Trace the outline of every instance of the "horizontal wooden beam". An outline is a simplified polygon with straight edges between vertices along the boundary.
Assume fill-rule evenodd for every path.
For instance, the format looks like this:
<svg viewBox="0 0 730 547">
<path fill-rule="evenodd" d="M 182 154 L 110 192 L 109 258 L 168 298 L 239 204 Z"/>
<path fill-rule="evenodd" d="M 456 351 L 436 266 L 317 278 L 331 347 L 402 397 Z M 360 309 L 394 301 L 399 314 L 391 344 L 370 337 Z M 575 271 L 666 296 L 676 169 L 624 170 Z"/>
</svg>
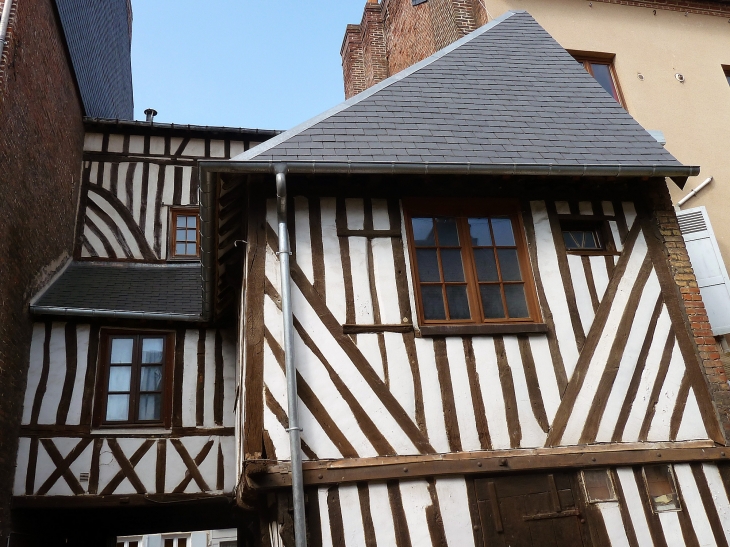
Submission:
<svg viewBox="0 0 730 547">
<path fill-rule="evenodd" d="M 437 336 L 458 336 L 481 335 L 516 334 L 526 334 L 543 333 L 548 332 L 548 326 L 544 323 L 524 323 L 517 322 L 513 323 L 503 323 L 465 324 L 441 325 L 423 325 L 419 327 L 419 334 L 424 337 Z"/>
<path fill-rule="evenodd" d="M 341 229 L 336 233 L 340 237 L 355 237 L 378 238 L 399 238 L 403 235 L 400 230 L 383 230 L 365 229 L 359 230 L 345 229 Z"/>
<path fill-rule="evenodd" d="M 413 325 L 409 324 L 343 324 L 342 326 L 343 334 L 357 334 L 370 333 L 393 332 L 397 333 L 412 332 L 414 329 Z"/>
<path fill-rule="evenodd" d="M 204 503 L 228 505 L 232 504 L 234 500 L 233 495 L 210 494 L 200 493 L 196 494 L 143 494 L 98 496 L 94 495 L 74 496 L 14 496 L 12 500 L 12 509 L 39 508 L 70 508 L 125 507 L 156 506 L 163 504 L 185 504 Z"/>
<path fill-rule="evenodd" d="M 42 425 L 23 425 L 20 432 L 20 437 L 39 437 L 48 438 L 63 437 L 86 438 L 176 438 L 194 436 L 235 436 L 235 427 L 200 428 L 196 427 L 175 427 L 162 431 L 158 427 L 145 431 L 143 427 L 130 428 L 127 430 L 123 428 L 103 429 L 92 429 L 88 426 Z"/>
<path fill-rule="evenodd" d="M 710 441 L 681 443 L 645 443 L 583 446 L 549 449 L 491 451 L 418 456 L 397 456 L 329 461 L 311 461 L 303 463 L 304 485 L 319 485 L 349 483 L 361 481 L 400 479 L 446 475 L 496 474 L 538 471 L 553 469 L 577 469 L 595 467 L 631 466 L 662 462 L 671 463 L 713 461 L 727 461 L 730 449 L 716 445 Z M 245 463 L 245 472 L 249 486 L 255 489 L 267 489 L 291 486 L 290 466 L 288 462 L 272 464 L 261 461 L 253 462 Z"/>
</svg>

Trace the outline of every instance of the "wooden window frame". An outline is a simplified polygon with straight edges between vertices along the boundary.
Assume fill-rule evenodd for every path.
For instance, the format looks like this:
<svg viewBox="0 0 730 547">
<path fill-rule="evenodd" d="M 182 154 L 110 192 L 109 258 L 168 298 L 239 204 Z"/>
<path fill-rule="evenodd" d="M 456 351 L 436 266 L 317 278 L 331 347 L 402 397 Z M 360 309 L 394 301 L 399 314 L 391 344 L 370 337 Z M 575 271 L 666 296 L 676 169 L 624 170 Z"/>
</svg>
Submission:
<svg viewBox="0 0 730 547">
<path fill-rule="evenodd" d="M 569 52 L 577 62 L 581 64 L 588 73 L 595 78 L 594 73 L 592 68 L 592 64 L 596 64 L 607 65 L 617 97 L 617 102 L 627 111 L 626 102 L 615 69 L 615 54 L 595 52 L 590 52 L 569 50 Z M 586 62 L 590 65 L 588 67 L 584 66 Z"/>
<path fill-rule="evenodd" d="M 582 256 L 620 256 L 621 253 L 617 251 L 611 230 L 607 219 L 599 215 L 557 215 L 561 229 L 561 239 L 564 226 L 572 224 L 576 226 L 586 226 L 595 225 L 596 229 L 594 231 L 599 237 L 602 248 L 598 249 L 572 249 L 564 248 L 567 254 Z"/>
<path fill-rule="evenodd" d="M 580 471 L 580 482 L 583 488 L 583 492 L 585 496 L 586 503 L 594 504 L 618 501 L 618 496 L 612 472 L 607 468 L 599 468 L 597 469 L 586 469 Z M 613 497 L 605 499 L 594 499 L 590 493 L 588 485 L 585 479 L 586 472 L 597 472 L 602 470 L 606 475 L 608 479 Z"/>
<path fill-rule="evenodd" d="M 166 330 L 156 331 L 117 329 L 103 329 L 100 334 L 99 355 L 97 366 L 97 380 L 95 390 L 95 398 L 93 422 L 93 426 L 97 428 L 130 428 L 163 427 L 167 429 L 171 428 L 172 404 L 173 393 L 172 392 L 174 363 L 175 332 Z M 125 421 L 106 421 L 108 385 L 110 371 L 111 345 L 110 340 L 115 337 L 137 337 L 138 341 L 145 337 L 163 338 L 162 387 L 161 419 L 153 421 L 144 421 L 132 419 Z M 136 415 L 138 411 L 137 406 L 140 394 L 138 377 L 140 368 L 141 343 L 135 342 L 136 349 L 133 356 L 131 384 L 130 389 L 130 414 Z"/>
<path fill-rule="evenodd" d="M 174 207 L 170 209 L 169 219 L 170 217 L 169 231 L 169 246 L 168 259 L 176 261 L 196 261 L 200 259 L 200 245 L 201 241 L 200 216 L 198 208 L 182 207 Z M 176 248 L 176 222 L 178 216 L 195 216 L 196 220 L 196 255 L 179 255 L 175 252 Z"/>
<path fill-rule="evenodd" d="M 422 335 L 496 334 L 503 333 L 544 332 L 548 329 L 542 322 L 541 313 L 529 255 L 521 208 L 518 200 L 508 199 L 470 198 L 403 198 L 403 206 L 407 241 L 419 329 Z M 412 218 L 425 216 L 438 217 L 453 217 L 464 219 L 471 217 L 508 216 L 511 220 L 529 315 L 527 318 L 503 318 L 491 319 L 485 318 L 479 293 L 475 261 L 473 255 L 473 248 L 469 239 L 464 237 L 463 221 L 460 230 L 462 255 L 471 319 L 437 320 L 426 320 L 424 316 L 412 223 Z"/>
<path fill-rule="evenodd" d="M 641 470 L 644 487 L 648 500 L 650 506 L 653 513 L 658 515 L 663 513 L 678 512 L 682 511 L 682 502 L 678 487 L 673 464 L 657 463 L 642 466 Z M 668 467 L 670 477 L 672 482 L 673 492 L 676 497 L 677 503 L 677 508 L 667 509 L 661 511 L 657 509 L 652 498 L 646 474 L 646 467 L 663 466 Z"/>
</svg>

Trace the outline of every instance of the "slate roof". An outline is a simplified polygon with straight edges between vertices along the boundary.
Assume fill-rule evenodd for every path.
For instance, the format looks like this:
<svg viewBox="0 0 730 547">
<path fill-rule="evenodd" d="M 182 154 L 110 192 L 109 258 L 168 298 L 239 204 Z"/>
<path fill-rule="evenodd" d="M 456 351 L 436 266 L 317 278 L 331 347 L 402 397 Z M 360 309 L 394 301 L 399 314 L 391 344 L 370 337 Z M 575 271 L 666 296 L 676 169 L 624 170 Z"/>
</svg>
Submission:
<svg viewBox="0 0 730 547">
<path fill-rule="evenodd" d="M 86 115 L 93 117 L 130 120 L 134 118 L 131 62 L 132 14 L 131 2 L 127 0 L 55 0 Z"/>
<path fill-rule="evenodd" d="M 153 314 L 172 315 L 181 320 L 193 320 L 200 319 L 202 308 L 201 268 L 199 263 L 189 264 L 167 264 L 163 265 L 122 263 L 72 262 L 68 267 L 31 306 L 31 311 L 37 314 L 132 317 L 141 314 Z"/>
<path fill-rule="evenodd" d="M 331 110 L 236 157 L 231 161 L 270 162 L 363 162 L 493 164 L 659 166 L 686 169 L 650 135 L 525 11 L 508 13 L 421 62 L 354 97 Z"/>
</svg>

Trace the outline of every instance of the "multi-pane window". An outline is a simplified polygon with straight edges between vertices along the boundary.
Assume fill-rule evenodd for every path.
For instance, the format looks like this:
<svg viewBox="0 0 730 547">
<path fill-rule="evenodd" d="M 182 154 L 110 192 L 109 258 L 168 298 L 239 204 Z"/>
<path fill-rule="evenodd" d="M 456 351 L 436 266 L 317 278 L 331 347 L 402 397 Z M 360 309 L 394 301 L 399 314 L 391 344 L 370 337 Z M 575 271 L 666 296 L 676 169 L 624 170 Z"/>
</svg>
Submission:
<svg viewBox="0 0 730 547">
<path fill-rule="evenodd" d="M 199 256 L 199 236 L 198 215 L 196 211 L 192 210 L 172 210 L 172 217 L 171 244 L 171 256 L 175 258 L 195 258 Z"/>
<path fill-rule="evenodd" d="M 168 334 L 143 334 L 109 333 L 104 336 L 102 363 L 99 409 L 97 423 L 106 425 L 125 424 L 161 424 L 166 422 L 166 390 L 168 351 L 170 343 Z"/>
<path fill-rule="evenodd" d="M 415 200 L 408 216 L 408 228 L 419 311 L 419 319 L 424 323 L 457 323 L 534 322 L 538 316 L 524 239 L 514 205 L 496 210 L 492 207 L 468 206 L 464 203 L 440 208 L 439 201 Z"/>
<path fill-rule="evenodd" d="M 581 222 L 561 221 L 561 227 L 565 248 L 569 251 L 600 251 L 605 249 L 601 223 L 591 222 Z"/>
<path fill-rule="evenodd" d="M 587 58 L 580 56 L 576 56 L 576 60 L 581 63 L 588 73 L 592 75 L 601 86 L 618 102 L 623 105 L 623 102 L 615 73 L 612 60 L 607 58 L 606 59 L 594 58 Z"/>
</svg>

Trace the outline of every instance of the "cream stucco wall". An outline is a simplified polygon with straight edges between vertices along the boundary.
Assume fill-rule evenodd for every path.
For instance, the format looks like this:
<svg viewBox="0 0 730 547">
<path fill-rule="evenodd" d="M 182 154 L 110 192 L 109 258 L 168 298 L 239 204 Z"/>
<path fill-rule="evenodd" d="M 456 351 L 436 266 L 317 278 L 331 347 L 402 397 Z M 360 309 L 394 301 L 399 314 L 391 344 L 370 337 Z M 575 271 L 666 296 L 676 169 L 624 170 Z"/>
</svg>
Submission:
<svg viewBox="0 0 730 547">
<path fill-rule="evenodd" d="M 714 182 L 686 204 L 684 208 L 702 205 L 707 207 L 726 264 L 730 267 L 730 87 L 723 71 L 723 65 L 730 66 L 730 23 L 727 18 L 683 13 L 645 8 L 583 0 L 480 0 L 488 9 L 492 18 L 512 9 L 525 9 L 567 49 L 615 54 L 615 68 L 628 111 L 646 128 L 664 131 L 667 142 L 666 148 L 685 165 L 701 165 L 701 175 L 690 179 L 683 191 L 668 182 L 674 203 L 709 176 L 714 176 Z M 685 78 L 685 83 L 680 83 L 674 76 L 680 72 Z M 637 77 L 640 72 L 644 77 L 643 82 Z"/>
</svg>

